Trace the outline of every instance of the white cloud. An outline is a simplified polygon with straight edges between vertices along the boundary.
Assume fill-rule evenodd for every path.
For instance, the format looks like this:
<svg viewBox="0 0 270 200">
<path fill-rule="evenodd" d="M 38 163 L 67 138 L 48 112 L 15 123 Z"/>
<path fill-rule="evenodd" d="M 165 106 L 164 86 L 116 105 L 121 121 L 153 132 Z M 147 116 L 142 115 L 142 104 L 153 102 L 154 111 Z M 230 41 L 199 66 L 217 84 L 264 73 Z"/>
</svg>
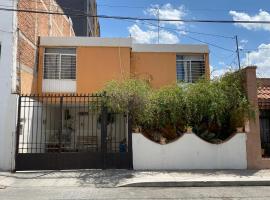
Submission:
<svg viewBox="0 0 270 200">
<path fill-rule="evenodd" d="M 137 43 L 158 43 L 156 42 L 167 44 L 172 44 L 179 43 L 180 40 L 179 37 L 182 34 L 187 34 L 183 31 L 179 32 L 179 34 L 174 32 L 171 32 L 162 28 L 160 28 L 159 33 L 159 40 L 158 37 L 158 29 L 155 22 L 155 24 L 145 25 L 145 23 L 142 29 L 142 26 L 137 24 L 133 24 L 132 26 L 128 27 L 128 30 L 130 34 Z M 182 17 L 186 15 L 184 7 L 185 6 L 175 7 L 169 3 L 168 3 L 161 6 L 157 4 L 155 5 L 151 5 L 151 7 L 145 10 L 144 13 L 146 15 L 157 18 L 158 16 L 157 8 L 159 8 L 159 18 L 162 19 L 174 19 L 178 20 L 183 18 Z M 173 22 L 169 21 L 171 22 L 162 22 L 160 23 L 162 27 L 173 27 L 178 28 L 185 25 L 181 22 Z"/>
<path fill-rule="evenodd" d="M 241 39 L 243 40 L 240 40 L 239 47 L 240 51 L 242 49 L 244 49 L 248 42 L 249 41 L 245 39 Z"/>
<path fill-rule="evenodd" d="M 220 65 L 224 65 L 226 64 L 222 61 L 219 61 L 218 64 Z"/>
<path fill-rule="evenodd" d="M 138 43 L 144 43 L 148 44 L 153 43 L 157 43 L 158 37 L 158 33 L 152 29 L 148 27 L 147 28 L 146 30 L 142 30 L 137 24 L 135 24 L 128 28 L 129 32 L 134 40 Z M 172 44 L 179 43 L 179 40 L 178 36 L 169 32 L 164 30 L 160 30 L 159 37 L 159 42 L 161 43 L 168 44 Z"/>
<path fill-rule="evenodd" d="M 153 16 L 157 18 L 159 14 L 159 18 L 162 19 L 169 19 L 180 20 L 187 14 L 183 5 L 178 7 L 174 7 L 169 3 L 168 3 L 161 6 L 157 4 L 153 5 L 150 5 L 152 6 L 144 11 L 144 12 L 146 15 Z M 162 22 L 160 23 L 164 25 L 169 24 L 178 27 L 181 25 L 183 25 L 183 22 L 175 21 L 170 21 L 166 22 Z M 159 7 L 159 11 L 158 13 L 158 9 Z"/>
<path fill-rule="evenodd" d="M 258 67 L 257 69 L 257 73 L 258 77 L 266 77 L 270 78 L 270 44 L 261 44 L 260 46 L 259 44 L 258 50 L 247 53 L 243 61 L 245 65 L 254 65 Z"/>
<path fill-rule="evenodd" d="M 219 78 L 220 77 L 226 73 L 227 72 L 233 71 L 232 70 L 229 66 L 225 66 L 225 63 L 224 66 L 221 68 L 216 68 L 216 69 L 212 66 L 210 66 L 210 73 L 211 79 Z"/>
<path fill-rule="evenodd" d="M 151 30 L 148 30 L 144 31 L 136 24 L 132 25 L 132 26 L 128 28 L 129 32 L 133 38 L 137 43 L 153 43 L 153 39 L 154 41 L 157 36 L 157 33 Z"/>
<path fill-rule="evenodd" d="M 229 13 L 233 18 L 233 20 L 238 21 L 238 20 L 255 21 L 270 21 L 270 13 L 267 12 L 263 10 L 259 10 L 259 13 L 255 15 L 252 16 L 248 14 L 243 12 L 231 11 Z M 249 30 L 263 30 L 270 31 L 270 24 L 247 24 L 239 23 L 241 24 L 236 24 L 236 26 L 240 26 L 245 28 Z"/>
</svg>

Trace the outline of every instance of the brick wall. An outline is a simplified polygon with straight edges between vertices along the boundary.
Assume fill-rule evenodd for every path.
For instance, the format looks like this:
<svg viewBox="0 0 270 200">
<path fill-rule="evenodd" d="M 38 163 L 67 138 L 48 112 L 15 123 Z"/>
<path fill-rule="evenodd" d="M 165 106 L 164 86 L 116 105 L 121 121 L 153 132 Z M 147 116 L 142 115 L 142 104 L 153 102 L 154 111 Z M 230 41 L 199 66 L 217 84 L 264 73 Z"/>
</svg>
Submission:
<svg viewBox="0 0 270 200">
<path fill-rule="evenodd" d="M 18 54 L 17 58 L 18 64 L 18 92 L 25 94 L 36 93 L 36 86 L 37 82 L 36 73 L 38 58 L 37 54 L 38 52 L 38 36 L 74 36 L 74 32 L 72 27 L 72 23 L 66 16 L 62 15 L 55 15 L 34 13 L 18 12 L 17 16 L 18 18 Z M 63 12 L 62 10 L 54 0 L 19 0 L 18 5 L 18 9 L 33 10 L 45 11 L 52 12 Z"/>
</svg>

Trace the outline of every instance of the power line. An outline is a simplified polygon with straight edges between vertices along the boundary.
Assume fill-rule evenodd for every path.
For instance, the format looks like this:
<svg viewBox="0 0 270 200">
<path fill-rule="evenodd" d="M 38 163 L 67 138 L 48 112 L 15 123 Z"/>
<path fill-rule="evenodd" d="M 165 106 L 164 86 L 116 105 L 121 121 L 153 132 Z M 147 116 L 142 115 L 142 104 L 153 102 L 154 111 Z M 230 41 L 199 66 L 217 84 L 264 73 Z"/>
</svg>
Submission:
<svg viewBox="0 0 270 200">
<path fill-rule="evenodd" d="M 36 10 L 17 9 L 3 8 L 2 8 L 0 6 L 0 10 L 7 11 L 12 11 L 21 12 L 32 13 L 49 14 L 62 15 L 66 15 L 65 13 L 53 12 L 44 11 Z M 70 15 L 81 16 L 95 17 L 108 18 L 114 19 L 127 20 L 133 20 L 137 19 L 144 21 L 144 19 L 142 18 L 124 17 L 110 16 L 102 15 L 98 15 L 92 16 L 94 15 L 80 14 L 72 14 Z M 224 48 L 215 44 L 203 41 L 199 39 L 194 38 L 186 35 L 184 35 L 184 36 L 199 42 L 213 46 L 217 48 L 224 49 L 222 50 L 233 52 L 232 50 Z M 161 19 L 160 20 L 152 18 L 144 18 L 147 19 L 149 22 L 150 20 L 155 21 L 165 21 Z M 159 27 L 165 29 L 167 29 L 164 27 Z M 166 21 L 169 21 L 167 18 Z M 175 21 L 174 19 L 173 21 Z"/>
<path fill-rule="evenodd" d="M 234 52 L 234 51 L 220 46 L 209 42 L 203 41 L 199 39 L 189 36 L 188 36 L 184 34 L 176 32 L 179 31 L 184 31 L 182 30 L 175 29 L 173 28 L 169 28 L 161 26 L 159 26 L 160 29 L 169 30 L 170 30 L 178 34 L 180 34 L 185 37 L 187 37 L 191 39 L 202 43 L 207 44 L 210 46 L 212 46 L 226 51 L 233 52 Z M 153 24 L 149 22 L 144 22 L 144 21 L 140 23 L 151 25 L 154 26 L 158 26 L 155 24 Z M 126 20 L 125 21 L 133 22 L 134 21 Z M 235 38 L 229 37 L 230 39 L 234 39 Z M 224 37 L 226 37 L 225 35 Z"/>
<path fill-rule="evenodd" d="M 184 34 L 179 33 L 183 36 L 191 39 L 202 43 L 207 44 L 214 47 L 225 50 L 225 51 L 234 52 L 234 51 L 220 46 L 212 43 L 201 40 L 190 36 L 188 36 Z M 176 31 L 180 31 L 176 29 L 167 28 L 162 26 L 160 26 L 160 28 L 170 30 L 172 30 L 176 32 Z"/>
<path fill-rule="evenodd" d="M 180 30 L 179 28 L 179 31 L 183 31 L 189 33 L 199 34 L 204 35 L 216 37 L 228 38 L 229 39 L 234 39 L 233 37 L 220 35 L 217 34 L 207 33 L 198 32 L 185 30 Z M 82 10 L 77 10 L 76 8 L 76 10 L 69 8 L 60 6 L 61 8 L 72 11 L 73 12 L 80 12 L 85 14 L 86 15 L 88 14 L 86 13 Z M 40 3 L 42 2 L 38 2 L 34 0 L 30 0 L 28 1 Z M 157 25 L 153 24 L 151 24 L 155 26 Z M 59 6 L 55 6 L 53 7 L 57 7 Z M 133 23 L 133 20 L 132 21 Z"/>
<path fill-rule="evenodd" d="M 240 49 L 240 51 L 247 51 L 245 52 L 249 51 L 253 51 L 264 50 L 270 50 L 270 46 L 269 48 L 263 47 L 262 48 L 258 47 L 259 48 L 248 48 Z"/>
<path fill-rule="evenodd" d="M 224 11 L 228 12 L 232 10 L 235 11 L 240 12 L 257 11 L 259 10 L 251 9 L 219 9 L 203 8 L 187 8 L 187 10 L 194 11 L 202 11 L 217 12 Z M 105 7 L 116 8 L 120 8 L 137 9 L 146 9 L 150 7 L 142 6 L 135 6 L 123 5 L 119 5 L 103 4 L 97 4 L 98 7 Z M 263 11 L 267 11 L 269 10 L 265 10 Z"/>
<path fill-rule="evenodd" d="M 96 18 L 113 19 L 125 20 L 126 19 L 130 20 L 147 21 L 151 21 L 170 22 L 176 22 L 195 23 L 218 23 L 227 24 L 231 23 L 236 24 L 236 23 L 249 24 L 270 24 L 270 21 L 266 21 L 256 20 L 252 21 L 248 20 L 218 20 L 192 19 L 166 19 L 146 18 L 135 17 L 119 16 L 99 15 L 94 15 L 69 13 L 52 12 L 37 10 L 17 9 L 6 8 L 0 7 L 0 10 L 5 11 L 11 11 L 22 12 L 31 13 L 48 14 L 61 15 L 65 15 L 81 17 L 92 17 Z"/>
<path fill-rule="evenodd" d="M 172 28 L 164 27 L 160 26 L 160 28 L 164 28 L 170 30 L 181 31 L 189 33 L 199 34 L 204 35 L 216 37 L 220 37 L 230 39 L 234 39 L 234 37 L 221 35 L 218 34 L 206 33 L 191 31 L 180 29 Z M 150 23 L 148 24 L 155 26 L 157 25 L 149 22 L 146 23 Z"/>
<path fill-rule="evenodd" d="M 176 32 L 177 31 L 184 31 L 182 30 L 181 30 L 170 28 L 165 27 L 161 26 L 159 26 L 160 29 L 169 30 L 170 30 L 178 34 L 180 34 L 185 37 L 187 37 L 193 40 L 198 41 L 202 43 L 207 44 L 210 46 L 212 46 L 226 51 L 233 52 L 235 51 L 228 49 L 227 49 L 218 45 L 208 42 L 204 41 L 201 40 L 190 36 L 188 36 L 184 34 Z M 151 25 L 156 26 L 158 25 L 147 22 L 142 22 L 140 23 Z M 126 20 L 124 21 L 132 22 L 134 21 Z M 233 39 L 232 37 L 231 39 Z"/>
</svg>

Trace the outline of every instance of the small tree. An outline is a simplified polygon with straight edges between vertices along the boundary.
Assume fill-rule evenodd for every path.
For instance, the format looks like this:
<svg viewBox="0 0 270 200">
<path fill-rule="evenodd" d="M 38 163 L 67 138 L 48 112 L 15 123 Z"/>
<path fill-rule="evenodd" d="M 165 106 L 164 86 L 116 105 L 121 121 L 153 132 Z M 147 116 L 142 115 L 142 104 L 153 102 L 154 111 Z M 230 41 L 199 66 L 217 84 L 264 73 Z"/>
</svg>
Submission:
<svg viewBox="0 0 270 200">
<path fill-rule="evenodd" d="M 129 112 L 133 122 L 133 126 L 139 126 L 142 119 L 143 114 L 146 104 L 148 100 L 148 97 L 151 90 L 149 84 L 146 82 L 142 80 L 134 79 L 127 79 L 122 81 L 118 81 L 114 80 L 107 83 L 104 90 L 108 96 L 107 100 L 107 104 L 109 108 L 112 112 L 120 113 Z"/>
<path fill-rule="evenodd" d="M 186 105 L 185 97 L 183 89 L 177 85 L 167 86 L 162 88 L 158 90 L 153 91 L 149 97 L 148 103 L 144 112 L 143 122 L 144 128 L 149 128 L 161 132 L 163 136 L 169 139 L 174 139 L 179 134 L 183 133 L 187 124 Z"/>
</svg>

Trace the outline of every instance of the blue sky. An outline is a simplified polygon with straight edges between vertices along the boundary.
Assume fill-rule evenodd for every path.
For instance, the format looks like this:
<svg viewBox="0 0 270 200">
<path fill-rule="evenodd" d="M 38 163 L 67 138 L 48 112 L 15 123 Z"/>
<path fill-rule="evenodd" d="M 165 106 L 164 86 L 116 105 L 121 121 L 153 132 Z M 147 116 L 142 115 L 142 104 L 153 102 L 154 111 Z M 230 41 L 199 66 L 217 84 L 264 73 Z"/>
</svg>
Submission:
<svg viewBox="0 0 270 200">
<path fill-rule="evenodd" d="M 241 65 L 250 64 L 258 65 L 258 76 L 263 77 L 270 77 L 270 25 L 245 25 L 223 24 L 195 23 L 163 23 L 159 25 L 163 27 L 160 31 L 160 43 L 199 44 L 199 40 L 216 45 L 226 49 L 226 50 L 209 45 L 210 51 L 210 63 L 212 68 L 213 74 L 217 75 L 232 67 L 237 68 L 236 49 L 235 40 L 230 38 L 216 37 L 190 32 L 194 32 L 233 37 L 238 34 L 240 48 L 244 50 L 241 51 Z M 270 1 L 266 0 L 206 0 L 202 1 L 194 0 L 97 0 L 98 8 L 98 14 L 121 16 L 144 17 L 157 17 L 156 12 L 158 6 L 160 13 L 161 18 L 190 19 L 250 20 L 270 20 Z M 107 19 L 100 19 L 101 33 L 101 37 L 128 37 L 131 35 L 138 43 L 157 43 L 157 26 L 153 26 L 157 22 L 141 22 Z"/>
</svg>

